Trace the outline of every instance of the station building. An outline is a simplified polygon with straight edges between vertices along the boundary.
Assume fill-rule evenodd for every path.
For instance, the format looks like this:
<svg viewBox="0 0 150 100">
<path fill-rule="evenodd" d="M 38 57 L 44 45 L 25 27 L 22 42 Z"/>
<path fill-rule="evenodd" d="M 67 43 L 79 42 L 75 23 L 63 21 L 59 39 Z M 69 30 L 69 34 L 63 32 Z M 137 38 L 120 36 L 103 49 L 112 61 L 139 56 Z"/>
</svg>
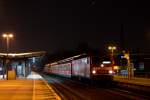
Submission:
<svg viewBox="0 0 150 100">
<path fill-rule="evenodd" d="M 31 72 L 33 70 L 41 67 L 41 60 L 44 56 L 47 53 L 44 51 L 38 51 L 40 52 L 35 52 L 19 53 L 0 53 L 0 78 L 3 79 L 8 79 L 10 73 L 14 73 L 15 77 L 13 78 L 20 78 L 27 77 Z"/>
</svg>

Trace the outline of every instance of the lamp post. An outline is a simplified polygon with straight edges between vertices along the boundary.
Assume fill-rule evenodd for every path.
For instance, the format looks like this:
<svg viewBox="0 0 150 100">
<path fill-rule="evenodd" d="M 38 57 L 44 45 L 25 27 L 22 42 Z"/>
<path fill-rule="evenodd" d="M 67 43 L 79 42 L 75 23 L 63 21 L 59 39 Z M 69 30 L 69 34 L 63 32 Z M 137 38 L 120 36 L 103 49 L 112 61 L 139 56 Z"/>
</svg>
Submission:
<svg viewBox="0 0 150 100">
<path fill-rule="evenodd" d="M 7 49 L 7 54 L 8 56 L 9 44 L 10 39 L 14 37 L 14 35 L 10 33 L 6 34 L 8 33 L 5 33 L 1 36 L 4 36 L 2 37 L 6 39 L 6 41 L 7 45 L 6 43 Z"/>
<path fill-rule="evenodd" d="M 108 49 L 109 50 L 111 51 L 111 55 L 112 65 L 112 70 L 114 65 L 115 64 L 114 59 L 114 50 L 116 50 L 116 46 L 109 46 Z"/>
<path fill-rule="evenodd" d="M 134 78 L 134 74 L 133 65 L 131 66 L 130 60 L 130 56 L 129 52 L 125 52 L 124 50 L 123 54 L 124 52 L 124 56 L 127 60 L 127 67 L 128 73 L 128 77 L 129 81 L 133 76 Z"/>
<path fill-rule="evenodd" d="M 6 48 L 7 46 L 6 50 L 7 48 L 6 53 L 7 53 L 6 60 L 6 64 L 5 62 L 6 68 L 6 75 L 7 73 L 8 74 L 8 65 L 7 67 L 8 59 L 7 61 L 9 51 L 10 39 L 11 39 L 15 36 L 11 33 L 5 33 L 1 36 L 5 39 L 6 39 Z M 3 79 L 4 77 L 4 72 L 3 74 Z M 7 76 L 7 80 L 8 79 L 8 75 Z"/>
</svg>

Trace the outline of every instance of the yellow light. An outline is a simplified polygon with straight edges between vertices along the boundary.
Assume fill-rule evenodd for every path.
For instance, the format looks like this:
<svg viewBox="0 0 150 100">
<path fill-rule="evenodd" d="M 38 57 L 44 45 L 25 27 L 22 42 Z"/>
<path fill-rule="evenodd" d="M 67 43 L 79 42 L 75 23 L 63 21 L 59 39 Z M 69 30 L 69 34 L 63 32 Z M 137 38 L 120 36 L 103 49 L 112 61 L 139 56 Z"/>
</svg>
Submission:
<svg viewBox="0 0 150 100">
<path fill-rule="evenodd" d="M 7 34 L 5 34 L 1 35 L 5 38 L 7 37 Z"/>
<path fill-rule="evenodd" d="M 7 35 L 11 38 L 13 38 L 13 34 L 11 34 Z"/>
<path fill-rule="evenodd" d="M 110 46 L 107 48 L 110 50 L 113 48 Z"/>
<path fill-rule="evenodd" d="M 119 68 L 119 66 L 114 66 L 114 70 L 118 70 Z"/>
<path fill-rule="evenodd" d="M 126 59 L 129 59 L 129 54 L 127 53 L 125 53 L 124 56 Z"/>
<path fill-rule="evenodd" d="M 108 49 L 111 50 L 116 50 L 116 47 L 114 46 L 109 46 Z"/>
<path fill-rule="evenodd" d="M 3 34 L 2 37 L 5 38 L 13 38 L 15 36 L 12 34 Z"/>
<path fill-rule="evenodd" d="M 112 47 L 113 50 L 117 50 L 116 49 L 115 45 L 114 47 Z"/>
</svg>

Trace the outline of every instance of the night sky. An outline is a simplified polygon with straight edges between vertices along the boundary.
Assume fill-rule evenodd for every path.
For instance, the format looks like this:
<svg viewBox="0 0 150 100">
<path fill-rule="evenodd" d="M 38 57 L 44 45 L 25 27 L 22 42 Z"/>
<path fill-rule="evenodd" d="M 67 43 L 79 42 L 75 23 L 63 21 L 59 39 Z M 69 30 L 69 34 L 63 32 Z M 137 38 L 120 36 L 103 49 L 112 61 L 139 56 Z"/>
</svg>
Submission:
<svg viewBox="0 0 150 100">
<path fill-rule="evenodd" d="M 148 2 L 139 2 L 139 0 L 95 0 L 0 0 L 0 33 L 7 32 L 11 32 L 15 35 L 15 39 L 11 40 L 11 45 L 10 52 L 23 52 L 34 51 L 45 50 L 49 52 L 53 52 L 60 49 L 67 49 L 72 50 L 76 48 L 79 43 L 88 43 L 90 47 L 97 48 L 103 48 L 111 42 L 116 43 L 120 43 L 121 31 L 121 25 L 123 25 L 123 30 L 125 41 L 125 47 L 132 49 L 140 49 L 141 51 L 148 52 L 150 51 L 150 11 Z M 0 47 L 1 53 L 5 51 L 5 43 L 4 39 L 1 39 L 0 43 Z"/>
</svg>

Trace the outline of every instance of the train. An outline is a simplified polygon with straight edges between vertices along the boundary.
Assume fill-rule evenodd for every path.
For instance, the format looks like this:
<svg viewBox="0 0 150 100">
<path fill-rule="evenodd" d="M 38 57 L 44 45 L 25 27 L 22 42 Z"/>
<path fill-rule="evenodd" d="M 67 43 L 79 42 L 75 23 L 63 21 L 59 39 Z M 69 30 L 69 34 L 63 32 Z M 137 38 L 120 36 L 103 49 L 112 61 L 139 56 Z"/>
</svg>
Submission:
<svg viewBox="0 0 150 100">
<path fill-rule="evenodd" d="M 44 73 L 48 74 L 52 74 L 62 76 L 64 77 L 73 79 L 83 81 L 94 81 L 98 80 L 105 81 L 111 81 L 113 80 L 113 76 L 114 72 L 112 67 L 111 64 L 106 64 L 100 63 L 100 57 L 86 54 L 82 54 L 78 55 L 64 59 L 51 63 L 46 64 L 44 68 Z"/>
</svg>

